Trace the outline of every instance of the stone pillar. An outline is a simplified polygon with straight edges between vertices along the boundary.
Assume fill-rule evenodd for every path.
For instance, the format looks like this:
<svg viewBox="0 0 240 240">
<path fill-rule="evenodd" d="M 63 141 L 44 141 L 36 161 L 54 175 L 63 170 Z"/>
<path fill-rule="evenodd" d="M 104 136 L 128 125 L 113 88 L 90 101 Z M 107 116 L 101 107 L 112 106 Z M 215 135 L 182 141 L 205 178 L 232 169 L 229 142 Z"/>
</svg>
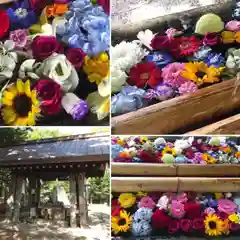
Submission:
<svg viewBox="0 0 240 240">
<path fill-rule="evenodd" d="M 36 212 L 37 196 L 37 185 L 36 176 L 32 175 L 29 178 L 28 201 L 28 205 L 30 218 L 35 217 L 36 217 Z"/>
<path fill-rule="evenodd" d="M 16 174 L 12 173 L 11 176 L 11 182 L 9 186 L 9 196 L 7 197 L 7 201 L 6 201 L 7 203 L 6 218 L 10 220 L 12 220 L 13 214 L 13 208 L 15 195 L 16 187 Z"/>
<path fill-rule="evenodd" d="M 70 184 L 70 200 L 69 198 L 71 206 L 70 207 L 70 227 L 76 227 L 76 175 L 73 173 L 71 173 L 69 178 Z"/>
<path fill-rule="evenodd" d="M 14 198 L 14 202 L 13 217 L 13 222 L 18 222 L 19 220 L 20 212 L 21 202 L 23 186 L 24 181 L 24 177 L 22 176 L 17 176 L 16 179 L 16 189 Z"/>
<path fill-rule="evenodd" d="M 80 222 L 80 226 L 87 226 L 88 224 L 87 213 L 88 211 L 87 206 L 86 202 L 87 203 L 85 196 L 85 173 L 80 173 L 76 175 L 78 176 L 77 177 L 78 199 L 78 203 Z"/>
</svg>

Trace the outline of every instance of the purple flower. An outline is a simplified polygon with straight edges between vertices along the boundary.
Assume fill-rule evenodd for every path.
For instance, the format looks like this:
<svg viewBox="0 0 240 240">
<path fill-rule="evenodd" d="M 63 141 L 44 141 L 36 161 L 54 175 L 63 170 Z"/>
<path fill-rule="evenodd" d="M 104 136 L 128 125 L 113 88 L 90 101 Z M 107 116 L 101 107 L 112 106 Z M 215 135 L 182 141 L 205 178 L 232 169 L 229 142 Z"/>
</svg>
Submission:
<svg viewBox="0 0 240 240">
<path fill-rule="evenodd" d="M 220 52 L 219 54 L 217 53 L 212 53 L 203 61 L 209 66 L 213 66 L 217 68 L 218 68 L 224 65 L 225 63 L 225 59 Z"/>
<path fill-rule="evenodd" d="M 70 113 L 72 116 L 74 120 L 82 120 L 88 113 L 88 105 L 86 101 L 82 100 L 80 100 L 80 102 L 74 106 Z"/>
<path fill-rule="evenodd" d="M 28 30 L 26 29 L 17 29 L 19 30 L 12 31 L 10 32 L 9 39 L 13 41 L 14 42 L 16 47 L 20 49 L 24 48 L 27 44 L 28 38 Z"/>
<path fill-rule="evenodd" d="M 14 2 L 15 5 L 14 8 L 11 8 L 7 9 L 7 13 L 9 17 L 11 24 L 11 28 L 12 30 L 24 28 L 25 29 L 29 28 L 32 25 L 36 23 L 37 23 L 37 16 L 34 11 L 30 8 L 28 0 L 24 0 L 24 2 Z"/>
<path fill-rule="evenodd" d="M 189 93 L 196 92 L 198 89 L 197 85 L 194 83 L 190 81 L 188 81 L 184 83 L 178 88 L 180 95 L 183 95 Z"/>
<path fill-rule="evenodd" d="M 162 84 L 157 85 L 154 89 L 148 89 L 146 98 L 148 99 L 152 99 L 154 98 L 160 101 L 163 101 L 174 97 L 174 91 L 169 85 L 161 83 Z"/>
<path fill-rule="evenodd" d="M 162 68 L 168 64 L 172 62 L 173 58 L 172 60 L 171 54 L 170 56 L 168 53 L 161 51 L 159 52 L 155 52 L 152 54 L 148 54 L 150 55 L 146 56 L 146 59 L 149 63 L 150 62 L 156 63 L 154 64 L 160 68 Z"/>
</svg>

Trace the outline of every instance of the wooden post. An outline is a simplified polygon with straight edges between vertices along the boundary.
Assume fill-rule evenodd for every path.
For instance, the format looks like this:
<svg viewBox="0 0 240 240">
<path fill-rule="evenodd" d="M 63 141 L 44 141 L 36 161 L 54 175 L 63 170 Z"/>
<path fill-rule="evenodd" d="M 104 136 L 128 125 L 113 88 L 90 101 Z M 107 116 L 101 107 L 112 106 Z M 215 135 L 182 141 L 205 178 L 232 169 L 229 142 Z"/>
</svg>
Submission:
<svg viewBox="0 0 240 240">
<path fill-rule="evenodd" d="M 76 175 L 73 173 L 71 173 L 69 178 L 70 180 L 70 200 L 69 198 L 71 206 L 70 207 L 70 227 L 76 227 Z"/>
<path fill-rule="evenodd" d="M 14 204 L 13 217 L 13 222 L 18 222 L 19 220 L 20 212 L 21 202 L 22 194 L 22 190 L 23 186 L 24 178 L 23 176 L 17 176 L 16 181 L 16 188 L 14 200 Z"/>
<path fill-rule="evenodd" d="M 11 184 L 9 186 L 9 196 L 7 197 L 7 201 L 6 201 L 7 203 L 6 218 L 10 220 L 12 220 L 13 212 L 13 207 L 15 195 L 16 187 L 16 176 L 13 172 L 11 175 Z"/>
<path fill-rule="evenodd" d="M 35 216 L 36 210 L 36 200 L 37 202 L 36 195 L 36 191 L 37 187 L 36 180 L 36 176 L 32 175 L 29 178 L 29 185 L 28 198 L 28 202 L 29 214 L 30 218 L 35 217 L 34 214 Z"/>
<path fill-rule="evenodd" d="M 77 183 L 79 204 L 79 210 L 80 226 L 86 226 L 88 225 L 87 212 L 88 211 L 86 203 L 85 192 L 85 173 L 81 173 L 77 175 Z"/>
</svg>

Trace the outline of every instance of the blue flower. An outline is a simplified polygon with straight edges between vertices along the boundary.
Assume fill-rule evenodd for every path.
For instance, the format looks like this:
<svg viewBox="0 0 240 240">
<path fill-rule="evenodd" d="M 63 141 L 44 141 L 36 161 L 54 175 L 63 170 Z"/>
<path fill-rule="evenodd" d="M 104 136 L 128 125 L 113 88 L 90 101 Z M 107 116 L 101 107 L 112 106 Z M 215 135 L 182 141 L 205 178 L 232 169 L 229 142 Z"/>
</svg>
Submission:
<svg viewBox="0 0 240 240">
<path fill-rule="evenodd" d="M 172 62 L 173 62 L 173 59 L 171 55 L 165 52 L 161 51 L 159 52 L 154 52 L 154 53 L 147 56 L 146 55 L 146 60 L 149 62 L 154 62 L 156 66 L 160 67 L 161 68 L 162 68 Z"/>
<path fill-rule="evenodd" d="M 113 144 L 115 145 L 111 145 L 111 149 L 112 159 L 116 158 L 120 152 L 122 152 L 124 149 L 121 145 L 117 144 Z"/>
<path fill-rule="evenodd" d="M 110 33 L 109 18 L 101 6 L 93 5 L 90 0 L 76 0 L 71 3 L 68 11 L 65 15 L 66 20 L 68 20 L 66 23 L 57 27 L 57 33 L 60 38 L 72 48 L 81 48 L 86 54 L 90 56 L 94 56 L 109 50 L 110 40 Z"/>
<path fill-rule="evenodd" d="M 206 59 L 204 59 L 204 62 L 209 66 L 213 66 L 217 68 L 224 66 L 225 62 L 225 59 L 220 52 L 219 54 L 217 53 L 210 53 Z"/>
<path fill-rule="evenodd" d="M 181 156 L 177 156 L 175 159 L 176 162 L 179 163 L 187 163 L 188 162 L 188 158 L 187 158 L 183 155 L 179 155 Z"/>
<path fill-rule="evenodd" d="M 133 157 L 132 162 L 138 162 L 136 163 L 144 162 L 141 158 L 137 157 Z"/>
<path fill-rule="evenodd" d="M 135 111 L 146 106 L 148 101 L 145 99 L 146 93 L 146 91 L 142 89 L 140 89 L 135 86 L 129 86 L 124 88 L 123 88 L 121 92 L 117 94 L 112 97 L 111 106 L 111 111 L 113 115 L 118 115 L 130 112 Z"/>
<path fill-rule="evenodd" d="M 14 8 L 11 8 L 7 9 L 7 13 L 11 23 L 11 30 L 13 30 L 21 28 L 28 28 L 32 25 L 36 23 L 37 23 L 37 16 L 35 12 L 31 9 L 29 5 L 28 0 L 24 0 L 24 2 L 19 2 L 15 1 L 15 5 Z"/>
<path fill-rule="evenodd" d="M 202 46 L 198 51 L 194 53 L 194 60 L 198 61 L 202 61 L 206 59 L 212 50 L 210 47 L 206 46 Z"/>
</svg>

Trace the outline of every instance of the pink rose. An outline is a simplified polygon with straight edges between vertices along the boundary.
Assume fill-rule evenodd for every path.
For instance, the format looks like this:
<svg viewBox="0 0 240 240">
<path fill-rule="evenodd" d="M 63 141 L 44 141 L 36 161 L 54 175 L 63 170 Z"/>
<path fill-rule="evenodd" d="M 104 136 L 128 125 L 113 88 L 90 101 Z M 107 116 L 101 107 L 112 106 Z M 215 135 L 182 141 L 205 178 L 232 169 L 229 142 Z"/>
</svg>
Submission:
<svg viewBox="0 0 240 240">
<path fill-rule="evenodd" d="M 12 31 L 10 32 L 9 39 L 13 41 L 14 42 L 16 47 L 21 49 L 25 47 L 27 43 L 28 39 L 28 30 L 26 29 L 17 29 L 19 30 Z"/>
<path fill-rule="evenodd" d="M 232 201 L 228 199 L 219 199 L 218 202 L 218 210 L 221 212 L 223 212 L 230 215 L 236 212 L 237 208 L 237 204 Z"/>
<path fill-rule="evenodd" d="M 41 110 L 46 114 L 55 114 L 59 112 L 61 108 L 61 104 L 62 94 L 60 85 L 59 85 L 55 82 L 52 80 L 47 80 L 41 79 L 43 80 L 39 80 L 34 87 L 35 90 L 36 88 L 37 94 L 41 100 Z"/>
<path fill-rule="evenodd" d="M 155 203 L 152 199 L 151 197 L 147 196 L 143 197 L 142 197 L 138 205 L 139 208 L 148 208 L 152 209 L 154 208 L 156 204 Z"/>
<path fill-rule="evenodd" d="M 240 31 L 240 21 L 235 20 L 231 20 L 233 21 L 229 21 L 226 25 L 226 27 L 225 25 L 226 30 L 230 31 L 234 31 L 235 32 Z"/>
<path fill-rule="evenodd" d="M 57 37 L 49 36 L 38 36 L 36 37 L 35 37 L 32 43 L 32 50 L 34 58 L 40 61 L 45 59 L 53 54 L 53 53 L 58 51 L 59 49 L 59 44 L 56 38 Z"/>
<path fill-rule="evenodd" d="M 83 64 L 84 60 L 84 59 L 86 55 L 82 50 L 83 49 L 77 48 L 72 48 L 68 50 L 66 56 L 67 58 L 72 64 L 75 68 L 81 68 Z"/>
<path fill-rule="evenodd" d="M 173 217 L 179 219 L 183 217 L 184 217 L 185 213 L 184 206 L 185 205 L 180 202 L 176 200 L 173 200 L 171 204 L 171 207 L 170 212 L 172 216 Z"/>
</svg>

